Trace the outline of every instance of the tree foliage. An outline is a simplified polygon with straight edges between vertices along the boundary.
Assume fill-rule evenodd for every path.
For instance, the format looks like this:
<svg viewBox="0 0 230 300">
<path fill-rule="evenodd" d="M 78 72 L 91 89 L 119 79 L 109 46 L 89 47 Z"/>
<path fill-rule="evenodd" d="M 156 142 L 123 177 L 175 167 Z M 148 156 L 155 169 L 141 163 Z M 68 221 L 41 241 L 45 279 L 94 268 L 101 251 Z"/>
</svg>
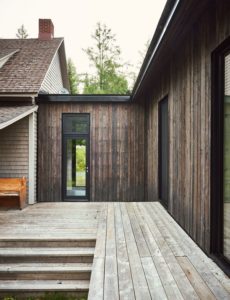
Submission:
<svg viewBox="0 0 230 300">
<path fill-rule="evenodd" d="M 19 39 L 26 39 L 28 36 L 27 30 L 25 28 L 23 24 L 22 24 L 20 28 L 17 29 L 16 37 Z"/>
<path fill-rule="evenodd" d="M 116 93 L 120 94 L 127 93 L 128 89 L 128 83 L 125 76 L 122 72 L 122 65 L 120 61 L 120 53 L 121 55 L 120 47 L 116 45 L 116 40 L 115 36 L 111 31 L 106 25 L 101 25 L 101 23 L 97 23 L 97 26 L 95 32 L 92 36 L 94 42 L 94 46 L 84 49 L 90 61 L 94 67 L 96 72 L 95 75 L 86 74 L 84 80 L 84 93 L 97 94 Z"/>
<path fill-rule="evenodd" d="M 70 86 L 70 93 L 72 94 L 76 94 L 78 93 L 78 89 L 79 81 L 78 76 L 75 65 L 74 65 L 73 61 L 69 58 L 67 63 L 67 67 L 68 75 Z"/>
</svg>

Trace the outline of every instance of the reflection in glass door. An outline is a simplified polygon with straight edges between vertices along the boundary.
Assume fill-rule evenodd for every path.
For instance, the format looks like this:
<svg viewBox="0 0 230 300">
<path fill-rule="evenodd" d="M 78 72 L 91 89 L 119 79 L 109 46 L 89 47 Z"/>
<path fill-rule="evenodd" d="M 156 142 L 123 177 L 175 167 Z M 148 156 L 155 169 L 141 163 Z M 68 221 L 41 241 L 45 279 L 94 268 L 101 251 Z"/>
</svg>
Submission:
<svg viewBox="0 0 230 300">
<path fill-rule="evenodd" d="M 223 208 L 223 218 L 224 222 L 223 227 L 223 234 L 224 238 L 223 243 L 223 252 L 224 256 L 230 260 L 230 54 L 225 56 L 224 63 L 224 119 L 224 123 L 223 146 L 223 198 L 224 203 Z"/>
<path fill-rule="evenodd" d="M 63 178 L 62 182 L 63 190 L 63 200 L 66 201 L 85 200 L 89 200 L 89 114 L 63 114 Z"/>
<path fill-rule="evenodd" d="M 87 170 L 87 159 L 86 154 L 87 140 L 84 138 L 66 138 L 66 144 L 67 152 L 66 150 L 67 158 L 67 162 L 66 166 L 67 170 L 66 183 L 67 190 L 66 193 L 67 196 L 86 197 L 86 190 L 87 186 L 86 184 Z"/>
</svg>

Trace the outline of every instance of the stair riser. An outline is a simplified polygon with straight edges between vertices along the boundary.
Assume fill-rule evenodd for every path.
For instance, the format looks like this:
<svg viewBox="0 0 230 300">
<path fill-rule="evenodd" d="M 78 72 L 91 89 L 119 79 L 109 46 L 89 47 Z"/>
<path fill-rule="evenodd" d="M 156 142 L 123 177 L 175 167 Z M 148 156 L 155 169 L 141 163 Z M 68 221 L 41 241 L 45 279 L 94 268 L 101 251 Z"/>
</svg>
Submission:
<svg viewBox="0 0 230 300">
<path fill-rule="evenodd" d="M 6 273 L 0 273 L 0 280 L 58 280 L 56 281 L 63 280 L 90 280 L 90 278 L 91 272 L 49 272 L 51 273 L 46 272 L 42 273 L 43 272 L 37 273 L 29 273 L 25 272 L 15 273 L 14 272 L 10 273 L 4 272 Z"/>
<path fill-rule="evenodd" d="M 34 291 L 32 292 L 27 290 L 23 291 L 0 291 L 0 299 L 2 299 L 2 297 L 6 298 L 10 298 L 14 297 L 18 300 L 27 300 L 28 298 L 35 297 L 41 297 L 45 295 L 47 295 L 47 293 L 52 292 L 56 292 L 55 288 L 51 291 L 49 290 L 47 291 L 43 289 L 41 290 Z M 79 297 L 80 299 L 84 297 L 87 299 L 88 291 L 89 290 L 68 290 L 64 289 L 63 288 L 62 293 L 60 289 L 58 289 L 58 295 L 63 295 L 63 298 L 69 297 Z"/>
<path fill-rule="evenodd" d="M 8 257 L 10 256 L 7 257 L 0 257 L 0 264 L 15 263 L 31 263 L 29 262 L 37 263 L 92 263 L 93 261 L 93 256 L 71 256 L 67 257 L 59 256 L 19 256 L 21 257 L 14 256 Z"/>
<path fill-rule="evenodd" d="M 18 241 L 0 241 L 0 247 L 10 247 L 14 248 L 23 247 L 31 248 L 36 247 L 49 247 L 53 248 L 62 247 L 95 247 L 96 242 L 95 240 L 75 241 L 20 241 L 16 240 Z"/>
</svg>

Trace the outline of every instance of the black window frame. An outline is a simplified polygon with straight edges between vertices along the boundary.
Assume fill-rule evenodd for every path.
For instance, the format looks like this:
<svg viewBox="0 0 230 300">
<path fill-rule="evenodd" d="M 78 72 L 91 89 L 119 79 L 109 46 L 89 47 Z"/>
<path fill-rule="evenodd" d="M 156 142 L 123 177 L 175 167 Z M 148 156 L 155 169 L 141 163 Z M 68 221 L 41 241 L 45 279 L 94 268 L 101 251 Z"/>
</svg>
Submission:
<svg viewBox="0 0 230 300">
<path fill-rule="evenodd" d="M 161 99 L 158 103 L 158 198 L 163 206 L 167 209 L 168 209 L 169 203 L 169 145 L 169 98 L 167 94 L 165 97 Z M 162 137 L 161 133 L 162 129 L 162 113 L 161 115 L 162 107 L 162 103 L 164 102 L 167 101 L 167 122 L 168 127 L 167 134 L 168 132 L 167 139 L 168 143 L 167 154 L 167 167 L 168 171 L 167 176 L 167 192 L 166 190 L 167 195 L 167 199 L 162 199 L 162 184 L 161 180 L 162 174 L 162 168 L 161 164 L 162 160 Z"/>
<path fill-rule="evenodd" d="M 210 193 L 211 201 L 211 228 L 210 252 L 212 257 L 228 276 L 230 276 L 230 260 L 224 256 L 223 251 L 224 210 L 223 207 L 223 186 L 224 180 L 223 176 L 224 159 L 223 155 L 224 137 L 224 99 L 225 65 L 225 57 L 230 51 L 230 37 L 223 42 L 212 52 L 211 63 L 211 82 L 212 86 L 211 95 L 211 189 Z"/>
<path fill-rule="evenodd" d="M 90 200 L 90 122 L 90 113 L 62 113 L 62 201 L 65 202 L 89 202 Z M 86 139 L 87 143 L 87 151 L 86 156 L 87 164 L 86 185 L 86 195 L 84 196 L 67 196 L 66 193 L 66 175 L 67 177 L 66 170 L 66 155 L 65 142 L 68 137 L 71 138 L 82 138 Z M 87 116 L 88 118 L 88 131 L 87 133 L 75 132 L 76 133 L 70 132 L 65 132 L 64 127 L 65 129 L 65 119 L 69 117 L 75 117 L 77 116 Z"/>
</svg>

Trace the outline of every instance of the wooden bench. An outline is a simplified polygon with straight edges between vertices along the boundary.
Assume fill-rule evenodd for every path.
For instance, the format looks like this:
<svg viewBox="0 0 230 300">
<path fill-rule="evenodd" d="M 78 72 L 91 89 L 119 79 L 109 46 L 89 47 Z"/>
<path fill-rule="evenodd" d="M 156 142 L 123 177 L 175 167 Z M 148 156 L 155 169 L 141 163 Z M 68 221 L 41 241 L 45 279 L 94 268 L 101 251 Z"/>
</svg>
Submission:
<svg viewBox="0 0 230 300">
<path fill-rule="evenodd" d="M 0 178 L 0 205 L 2 205 L 5 207 L 18 207 L 22 210 L 26 205 L 26 178 L 24 177 L 22 178 Z"/>
</svg>

